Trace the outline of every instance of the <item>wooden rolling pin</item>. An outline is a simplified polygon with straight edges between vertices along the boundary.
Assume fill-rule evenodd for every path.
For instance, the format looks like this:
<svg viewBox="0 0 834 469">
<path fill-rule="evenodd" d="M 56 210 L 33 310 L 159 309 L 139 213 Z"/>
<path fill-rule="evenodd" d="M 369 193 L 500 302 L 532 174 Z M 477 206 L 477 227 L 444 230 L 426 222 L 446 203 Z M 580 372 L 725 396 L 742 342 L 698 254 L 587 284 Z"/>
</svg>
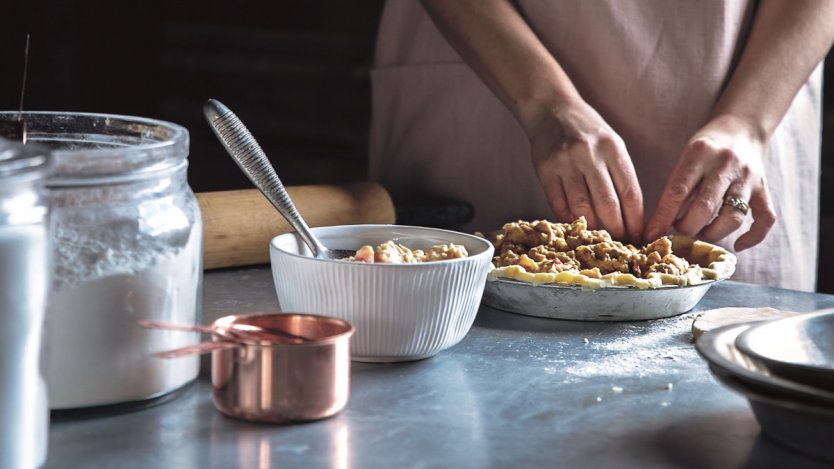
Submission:
<svg viewBox="0 0 834 469">
<path fill-rule="evenodd" d="M 204 269 L 211 269 L 269 263 L 269 242 L 276 235 L 292 231 L 291 227 L 283 217 L 257 189 L 196 193 L 204 224 Z M 309 227 L 348 224 L 382 223 L 381 224 L 395 223 L 395 212 L 393 203 L 385 188 L 373 183 L 357 183 L 345 185 L 315 185 L 287 187 L 287 191 Z"/>
</svg>

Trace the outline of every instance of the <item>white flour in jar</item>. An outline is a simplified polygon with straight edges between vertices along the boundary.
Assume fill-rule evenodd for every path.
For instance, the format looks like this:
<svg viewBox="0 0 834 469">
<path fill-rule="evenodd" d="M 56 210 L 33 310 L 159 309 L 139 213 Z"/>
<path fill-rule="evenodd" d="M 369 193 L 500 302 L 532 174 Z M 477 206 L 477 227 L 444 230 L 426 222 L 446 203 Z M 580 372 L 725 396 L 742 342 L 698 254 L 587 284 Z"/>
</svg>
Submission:
<svg viewBox="0 0 834 469">
<path fill-rule="evenodd" d="M 195 343 L 199 338 L 196 334 L 176 331 L 150 330 L 139 327 L 136 322 L 141 319 L 183 323 L 199 323 L 202 236 L 200 223 L 191 226 L 186 239 L 166 240 L 157 235 L 144 235 L 136 220 L 127 219 L 99 226 L 87 224 L 82 220 L 63 220 L 54 230 L 54 284 L 46 326 L 47 379 L 51 409 L 64 409 L 120 403 L 148 399 L 168 393 L 195 379 L 199 372 L 199 356 L 192 356 L 166 360 L 152 357 L 151 352 L 171 349 Z"/>
</svg>

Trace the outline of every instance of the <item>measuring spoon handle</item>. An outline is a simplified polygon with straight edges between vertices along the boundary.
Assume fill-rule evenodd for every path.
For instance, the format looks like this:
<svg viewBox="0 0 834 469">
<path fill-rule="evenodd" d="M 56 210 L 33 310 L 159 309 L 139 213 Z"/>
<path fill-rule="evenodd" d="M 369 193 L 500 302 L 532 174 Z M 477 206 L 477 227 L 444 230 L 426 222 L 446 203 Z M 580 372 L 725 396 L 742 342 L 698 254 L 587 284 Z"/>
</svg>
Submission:
<svg viewBox="0 0 834 469">
<path fill-rule="evenodd" d="M 220 350 L 234 348 L 241 346 L 241 343 L 222 341 L 216 341 L 212 342 L 204 342 L 166 351 L 156 352 L 152 354 L 153 357 L 167 359 L 176 358 L 196 354 L 204 354 L 216 350 Z"/>
<path fill-rule="evenodd" d="M 200 324 L 185 324 L 171 323 L 162 321 L 146 320 L 138 320 L 137 324 L 142 327 L 152 329 L 177 330 L 177 331 L 196 332 L 216 335 L 218 333 L 213 327 Z"/>
</svg>

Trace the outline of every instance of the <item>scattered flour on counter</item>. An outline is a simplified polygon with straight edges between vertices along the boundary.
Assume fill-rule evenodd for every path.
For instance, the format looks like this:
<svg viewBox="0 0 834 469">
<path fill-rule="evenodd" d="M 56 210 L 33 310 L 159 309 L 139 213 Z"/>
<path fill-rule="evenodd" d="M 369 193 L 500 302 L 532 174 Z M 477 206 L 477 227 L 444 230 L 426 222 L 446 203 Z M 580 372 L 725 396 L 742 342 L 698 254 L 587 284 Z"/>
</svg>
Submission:
<svg viewBox="0 0 834 469">
<path fill-rule="evenodd" d="M 564 365 L 564 372 L 572 378 L 584 378 L 601 376 L 618 377 L 641 377 L 651 375 L 677 373 L 679 367 L 670 367 L 670 362 L 687 363 L 697 353 L 688 338 L 692 320 L 691 315 L 684 314 L 673 318 L 663 319 L 637 325 L 628 325 L 621 331 L 622 337 L 603 341 L 593 341 L 585 347 L 582 358 L 573 359 L 565 356 Z M 671 383 L 665 389 L 672 390 Z"/>
</svg>

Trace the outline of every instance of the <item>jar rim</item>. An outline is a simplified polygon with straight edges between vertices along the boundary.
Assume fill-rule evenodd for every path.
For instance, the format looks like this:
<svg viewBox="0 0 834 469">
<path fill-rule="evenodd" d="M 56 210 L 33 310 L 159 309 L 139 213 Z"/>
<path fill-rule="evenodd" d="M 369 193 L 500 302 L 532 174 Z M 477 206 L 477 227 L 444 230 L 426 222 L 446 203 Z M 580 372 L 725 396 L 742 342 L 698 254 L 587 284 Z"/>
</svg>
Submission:
<svg viewBox="0 0 834 469">
<path fill-rule="evenodd" d="M 176 167 L 181 167 L 188 155 L 189 133 L 185 127 L 171 122 L 150 118 L 117 114 L 51 111 L 25 111 L 22 115 L 27 122 L 28 140 L 49 148 L 53 160 L 47 180 L 47 186 L 69 186 L 114 183 L 146 178 L 161 172 L 169 172 Z M 0 120 L 17 119 L 18 112 L 0 112 Z"/>
</svg>

